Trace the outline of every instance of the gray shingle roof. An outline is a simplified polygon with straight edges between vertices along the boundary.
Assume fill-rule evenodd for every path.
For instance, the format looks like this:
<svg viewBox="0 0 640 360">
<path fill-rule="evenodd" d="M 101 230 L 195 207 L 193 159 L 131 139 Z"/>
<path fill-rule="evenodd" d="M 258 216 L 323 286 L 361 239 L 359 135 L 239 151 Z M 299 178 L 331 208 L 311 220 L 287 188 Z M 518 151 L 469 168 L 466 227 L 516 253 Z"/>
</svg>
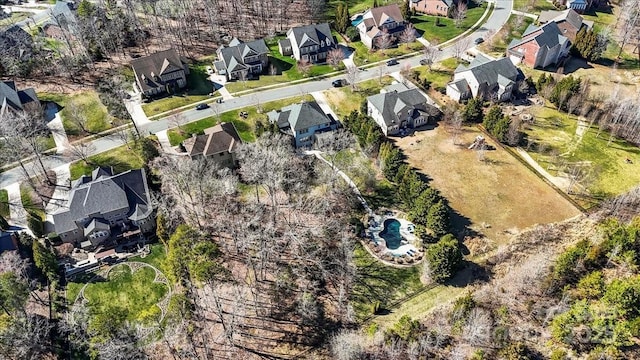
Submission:
<svg viewBox="0 0 640 360">
<path fill-rule="evenodd" d="M 474 61 L 464 70 L 456 70 L 456 74 L 463 71 L 471 71 L 475 79 L 481 84 L 485 83 L 491 88 L 498 84 L 500 76 L 512 81 L 515 81 L 519 73 L 518 69 L 513 64 L 509 58 L 503 58 L 491 61 L 492 60 L 486 61 L 482 59 L 483 55 L 478 55 Z M 504 84 L 506 80 L 502 80 Z"/>
<path fill-rule="evenodd" d="M 511 42 L 508 48 L 509 49 L 532 40 L 536 42 L 540 47 L 545 47 L 552 48 L 558 45 L 561 45 L 569 41 L 562 33 L 555 22 L 550 22 L 539 27 L 531 25 L 529 26 L 519 41 Z"/>
<path fill-rule="evenodd" d="M 460 79 L 460 80 L 453 82 L 451 82 L 448 84 L 458 90 L 459 93 L 462 94 L 470 92 L 470 88 L 468 82 L 464 79 Z"/>
<path fill-rule="evenodd" d="M 79 31 L 75 14 L 71 10 L 74 6 L 73 2 L 62 1 L 58 0 L 55 4 L 50 11 L 52 16 L 44 22 L 42 26 L 51 25 L 59 26 L 62 28 L 66 29 L 72 33 L 76 33 Z"/>
<path fill-rule="evenodd" d="M 3 107 L 6 103 L 6 106 L 10 107 L 15 110 L 23 110 L 25 105 L 32 102 L 39 104 L 39 101 L 36 94 L 34 89 L 30 88 L 18 91 L 14 81 L 0 81 L 0 107 Z"/>
<path fill-rule="evenodd" d="M 401 92 L 390 92 L 373 95 L 366 99 L 381 113 L 386 125 L 388 126 L 399 123 L 398 114 L 404 113 L 404 112 L 416 110 L 416 107 L 426 108 L 427 99 L 416 89 L 411 89 Z"/>
<path fill-rule="evenodd" d="M 104 171 L 94 171 L 95 174 L 101 176 L 87 181 L 86 177 L 81 180 L 75 182 L 69 194 L 68 209 L 52 215 L 56 233 L 62 233 L 74 230 L 81 230 L 91 223 L 92 219 L 101 219 L 103 214 L 117 210 L 126 209 L 128 216 L 135 212 L 137 205 L 145 205 L 149 216 L 152 210 L 151 202 L 144 169 L 137 169 L 106 177 Z M 86 223 L 82 223 L 82 219 L 88 219 Z"/>
<path fill-rule="evenodd" d="M 84 235 L 87 236 L 93 231 L 96 230 L 109 230 L 110 228 L 109 223 L 102 219 L 96 218 L 94 218 L 94 219 L 90 221 L 88 225 L 84 228 Z"/>
<path fill-rule="evenodd" d="M 31 57 L 33 50 L 33 40 L 30 34 L 20 27 L 16 25 L 12 26 L 0 31 L 0 49 L 4 49 L 4 53 L 12 57 L 25 60 Z"/>
<path fill-rule="evenodd" d="M 282 108 L 281 114 L 285 114 L 288 113 L 287 121 L 290 127 L 295 131 L 306 129 L 323 124 L 330 123 L 331 121 L 318 104 L 314 101 L 310 101 L 299 104 L 295 104 Z"/>
<path fill-rule="evenodd" d="M 319 24 L 315 24 L 304 26 L 291 28 L 287 33 L 287 37 L 294 40 L 295 44 L 291 46 L 297 46 L 298 48 L 312 44 L 320 46 L 322 41 L 326 43 L 328 38 L 330 40 L 330 44 L 333 44 L 333 38 L 328 23 L 323 23 Z"/>
<path fill-rule="evenodd" d="M 269 49 L 263 39 L 256 40 L 245 43 L 235 38 L 230 42 L 229 47 L 219 48 L 218 55 L 225 65 L 228 71 L 231 72 L 246 69 L 245 63 L 245 58 L 248 56 L 255 56 L 269 53 Z"/>
</svg>

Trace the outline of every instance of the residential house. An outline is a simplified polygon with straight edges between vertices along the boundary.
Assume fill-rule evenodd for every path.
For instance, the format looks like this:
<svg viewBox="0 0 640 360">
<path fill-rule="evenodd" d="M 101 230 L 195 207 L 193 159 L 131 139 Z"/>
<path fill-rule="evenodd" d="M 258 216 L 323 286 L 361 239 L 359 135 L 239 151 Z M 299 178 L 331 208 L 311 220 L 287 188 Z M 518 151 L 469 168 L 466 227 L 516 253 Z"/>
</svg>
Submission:
<svg viewBox="0 0 640 360">
<path fill-rule="evenodd" d="M 30 88 L 22 90 L 18 90 L 14 81 L 0 81 L 0 120 L 10 110 L 18 112 L 23 111 L 30 107 L 40 108 L 40 103 L 34 89 Z"/>
<path fill-rule="evenodd" d="M 576 35 L 582 28 L 589 29 L 593 27 L 593 21 L 585 21 L 582 16 L 572 9 L 568 9 L 563 11 L 558 11 L 550 10 L 541 12 L 538 18 L 538 22 L 541 24 L 545 24 L 554 21 L 561 31 L 563 36 L 567 37 L 571 42 L 575 42 Z"/>
<path fill-rule="evenodd" d="M 387 136 L 395 135 L 403 132 L 407 129 L 419 127 L 438 120 L 441 116 L 440 110 L 429 104 L 427 98 L 417 89 L 410 89 L 402 84 L 395 84 L 383 89 L 380 94 L 372 95 L 367 98 L 367 112 L 381 128 L 384 134 Z"/>
<path fill-rule="evenodd" d="M 310 102 L 305 102 L 284 107 L 278 111 L 272 111 L 267 114 L 271 123 L 277 124 L 281 132 L 293 136 L 294 142 L 296 148 L 305 147 L 309 147 L 313 145 L 318 134 L 329 131 L 335 130 L 339 125 L 337 121 L 326 114 L 314 100 Z"/>
<path fill-rule="evenodd" d="M 543 68 L 551 65 L 558 64 L 568 55 L 571 45 L 570 41 L 563 33 L 555 22 L 550 22 L 541 26 L 530 25 L 525 31 L 521 39 L 515 39 L 507 46 L 507 55 L 514 63 L 523 62 L 533 68 Z"/>
<path fill-rule="evenodd" d="M 161 51 L 147 56 L 134 59 L 130 63 L 133 69 L 136 80 L 136 85 L 140 92 L 147 96 L 151 96 L 167 92 L 175 91 L 187 86 L 187 76 L 189 72 L 187 61 L 179 55 L 175 49 L 172 48 L 167 50 Z"/>
<path fill-rule="evenodd" d="M 505 57 L 497 60 L 492 60 L 480 54 L 478 54 L 474 60 L 467 66 L 459 65 L 455 71 L 453 81 L 448 84 L 446 88 L 446 92 L 448 96 L 457 101 L 465 100 L 473 97 L 494 98 L 499 101 L 506 101 L 510 99 L 518 77 L 520 72 L 510 59 Z"/>
<path fill-rule="evenodd" d="M 6 251 L 14 251 L 18 249 L 18 244 L 17 237 L 15 232 L 4 232 L 0 231 L 0 254 L 1 254 Z"/>
<path fill-rule="evenodd" d="M 222 75 L 226 75 L 227 80 L 244 79 L 250 74 L 261 74 L 268 64 L 268 56 L 269 50 L 264 40 L 260 39 L 245 43 L 235 38 L 230 42 L 228 47 L 220 47 L 217 51 L 218 60 L 214 64 L 216 71 Z"/>
<path fill-rule="evenodd" d="M 79 32 L 79 28 L 77 20 L 73 11 L 76 7 L 75 2 L 62 1 L 58 0 L 50 10 L 50 16 L 41 26 L 46 36 L 62 41 L 71 41 Z"/>
<path fill-rule="evenodd" d="M 356 26 L 360 34 L 361 40 L 369 49 L 380 46 L 376 43 L 381 36 L 390 36 L 393 40 L 394 36 L 404 29 L 404 19 L 397 3 L 370 9 L 363 14 L 362 21 Z"/>
<path fill-rule="evenodd" d="M 327 54 L 332 49 L 336 48 L 336 43 L 332 36 L 330 28 L 327 23 L 317 24 L 292 28 L 287 31 L 287 38 L 279 41 L 279 50 L 282 56 L 293 56 L 297 61 L 304 60 L 313 63 L 322 63 L 326 62 Z"/>
<path fill-rule="evenodd" d="M 214 160 L 224 167 L 235 167 L 237 163 L 235 151 L 236 152 L 237 147 L 243 143 L 233 123 L 224 123 L 205 129 L 203 135 L 194 135 L 182 143 L 189 156 L 193 159 L 198 159 L 206 157 Z"/>
<path fill-rule="evenodd" d="M 107 245 L 107 240 L 128 240 L 132 237 L 142 236 L 155 228 L 155 223 L 149 190 L 144 169 L 131 170 L 115 175 L 112 168 L 95 168 L 91 176 L 83 176 L 71 184 L 67 206 L 64 210 L 52 215 L 55 231 L 60 237 L 63 242 L 78 244 L 85 250 Z"/>
<path fill-rule="evenodd" d="M 453 0 L 410 0 L 410 7 L 413 11 L 430 15 L 442 16 L 447 17 L 450 13 L 451 10 L 455 5 Z"/>
<path fill-rule="evenodd" d="M 593 0 L 561 0 L 557 3 L 560 5 L 564 5 L 567 9 L 572 9 L 580 13 L 584 13 L 586 11 L 592 6 Z"/>
<path fill-rule="evenodd" d="M 13 25 L 0 31 L 0 50 L 2 50 L 2 56 L 0 56 L 0 66 L 10 67 L 20 65 L 17 63 L 29 61 L 33 53 L 34 43 L 30 34 L 19 26 L 17 25 Z"/>
</svg>

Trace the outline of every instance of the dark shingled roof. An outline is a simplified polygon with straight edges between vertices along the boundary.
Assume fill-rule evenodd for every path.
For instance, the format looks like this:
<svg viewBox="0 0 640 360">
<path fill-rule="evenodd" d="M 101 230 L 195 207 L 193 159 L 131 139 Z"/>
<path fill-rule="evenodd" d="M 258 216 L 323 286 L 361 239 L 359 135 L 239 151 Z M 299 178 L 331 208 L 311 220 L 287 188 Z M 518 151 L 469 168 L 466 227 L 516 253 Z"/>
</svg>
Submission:
<svg viewBox="0 0 640 360">
<path fill-rule="evenodd" d="M 298 131 L 310 128 L 314 126 L 331 123 L 331 119 L 329 118 L 315 101 L 300 103 L 281 108 L 281 111 L 272 111 L 268 113 L 269 118 L 271 122 L 277 122 L 280 128 L 286 128 L 285 123 L 294 131 Z"/>
<path fill-rule="evenodd" d="M 470 64 L 467 68 L 461 69 L 456 69 L 455 73 L 466 71 L 471 71 L 476 80 L 481 84 L 485 83 L 491 88 L 500 83 L 501 84 L 505 85 L 506 79 L 513 81 L 515 81 L 519 73 L 518 69 L 513 64 L 509 58 L 503 58 L 496 60 L 491 60 L 479 54 Z"/>
<path fill-rule="evenodd" d="M 327 42 L 327 38 L 333 45 L 333 38 L 328 23 L 322 23 L 320 24 L 315 24 L 304 26 L 291 28 L 287 33 L 287 37 L 291 40 L 290 34 L 293 34 L 293 39 L 295 40 L 295 44 L 298 48 L 311 45 L 321 45 L 321 41 Z"/>
<path fill-rule="evenodd" d="M 69 194 L 68 209 L 52 215 L 56 233 L 62 233 L 74 230 L 83 230 L 92 222 L 83 223 L 81 219 L 102 219 L 101 214 L 116 210 L 127 209 L 127 216 L 133 215 L 138 205 L 146 206 L 147 216 L 152 212 L 151 202 L 144 169 L 132 170 L 115 175 L 109 176 L 106 167 L 92 173 L 100 177 L 87 180 L 87 176 L 75 182 Z"/>
<path fill-rule="evenodd" d="M 69 31 L 74 34 L 79 32 L 77 21 L 75 14 L 71 11 L 75 6 L 73 2 L 70 2 L 58 0 L 55 4 L 50 11 L 52 16 L 43 23 L 43 27 L 50 25 L 60 26 L 60 27 Z"/>
<path fill-rule="evenodd" d="M 148 90 L 152 88 L 163 87 L 164 84 L 155 80 L 153 77 L 179 70 L 183 70 L 187 61 L 180 57 L 174 48 L 162 51 L 147 56 L 134 59 L 130 63 L 133 69 L 138 82 L 144 91 Z"/>
<path fill-rule="evenodd" d="M 183 144 L 189 155 L 192 156 L 201 155 L 208 156 L 221 153 L 226 151 L 232 153 L 242 141 L 233 123 L 222 123 L 213 127 L 205 129 L 205 134 L 194 136 L 184 141 Z"/>
<path fill-rule="evenodd" d="M 25 105 L 32 102 L 39 104 L 39 101 L 33 88 L 22 90 L 17 90 L 15 83 L 12 81 L 0 81 L 0 110 L 4 109 L 5 106 L 10 107 L 15 110 L 24 110 Z"/>
<path fill-rule="evenodd" d="M 433 109 L 429 109 L 430 105 L 427 104 L 427 99 L 416 89 L 410 89 L 400 92 L 392 91 L 390 92 L 377 94 L 369 97 L 367 99 L 381 114 L 387 126 L 395 124 L 399 124 L 398 114 L 404 113 L 417 110 L 422 111 L 422 108 L 426 108 L 428 115 L 432 115 Z M 419 106 L 421 109 L 417 109 Z"/>
<path fill-rule="evenodd" d="M 532 40 L 536 42 L 540 47 L 554 48 L 555 46 L 563 44 L 569 40 L 563 34 L 555 22 L 550 22 L 540 27 L 529 25 L 529 26 L 523 35 L 522 39 L 518 41 L 512 41 L 508 49 L 509 49 Z"/>
<path fill-rule="evenodd" d="M 10 27 L 0 31 L 0 49 L 4 49 L 4 54 L 11 57 L 25 60 L 31 57 L 33 50 L 33 40 L 30 34 L 20 27 L 16 25 Z"/>
<path fill-rule="evenodd" d="M 224 62 L 226 69 L 230 72 L 246 69 L 244 59 L 248 56 L 256 56 L 269 53 L 269 51 L 264 40 L 260 39 L 245 43 L 235 37 L 228 47 L 221 47 L 218 52 L 219 56 Z M 259 62 L 259 60 L 254 62 Z"/>
</svg>

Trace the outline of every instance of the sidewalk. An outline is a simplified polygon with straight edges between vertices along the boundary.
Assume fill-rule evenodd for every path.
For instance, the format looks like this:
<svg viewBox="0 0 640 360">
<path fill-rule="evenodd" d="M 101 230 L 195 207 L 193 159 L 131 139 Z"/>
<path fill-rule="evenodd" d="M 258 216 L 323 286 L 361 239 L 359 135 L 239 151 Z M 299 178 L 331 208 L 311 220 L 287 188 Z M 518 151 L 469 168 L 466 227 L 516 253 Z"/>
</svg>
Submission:
<svg viewBox="0 0 640 360">
<path fill-rule="evenodd" d="M 538 15 L 515 10 L 511 10 L 511 13 L 515 15 L 519 15 L 531 18 L 535 20 L 538 18 Z"/>
<path fill-rule="evenodd" d="M 137 127 L 151 122 L 145 114 L 139 101 L 134 99 L 130 99 L 128 100 L 124 100 L 125 107 L 131 116 Z"/>
<path fill-rule="evenodd" d="M 327 100 L 322 91 L 318 91 L 316 92 L 312 92 L 311 94 L 314 98 L 314 99 L 325 113 L 330 115 L 336 120 L 340 119 L 339 118 L 328 104 Z"/>
<path fill-rule="evenodd" d="M 56 146 L 56 154 L 62 154 L 71 147 L 64 128 L 62 120 L 59 112 L 56 112 L 53 120 L 49 121 L 47 125 L 51 132 Z"/>
<path fill-rule="evenodd" d="M 31 235 L 32 233 L 27 226 L 27 214 L 22 204 L 21 196 L 20 191 L 20 183 L 15 183 L 6 187 L 8 194 L 9 209 L 10 213 L 9 217 L 7 220 L 10 225 L 17 227 L 19 231 L 25 231 Z"/>
<path fill-rule="evenodd" d="M 155 134 L 157 137 L 164 152 L 169 154 L 180 155 L 174 148 L 170 143 L 167 132 L 167 130 L 163 130 L 163 131 L 158 132 Z"/>
</svg>

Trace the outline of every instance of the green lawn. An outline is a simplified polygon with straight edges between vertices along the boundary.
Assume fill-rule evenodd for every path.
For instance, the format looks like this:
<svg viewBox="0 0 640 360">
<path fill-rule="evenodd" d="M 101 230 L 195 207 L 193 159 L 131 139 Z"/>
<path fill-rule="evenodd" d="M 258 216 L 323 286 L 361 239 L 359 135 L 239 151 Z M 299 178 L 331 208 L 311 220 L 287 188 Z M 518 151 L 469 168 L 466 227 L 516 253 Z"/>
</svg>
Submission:
<svg viewBox="0 0 640 360">
<path fill-rule="evenodd" d="M 88 301 L 87 305 L 94 321 L 97 316 L 119 316 L 123 320 L 134 322 L 151 322 L 156 321 L 160 315 L 160 310 L 156 305 L 166 294 L 168 290 L 166 284 L 154 283 L 155 271 L 146 267 L 140 269 L 132 274 L 129 267 L 121 264 L 112 268 L 106 281 L 93 282 L 86 287 L 84 294 Z M 67 289 L 67 297 L 73 301 L 84 284 L 70 282 Z"/>
<path fill-rule="evenodd" d="M 431 88 L 446 87 L 447 83 L 451 81 L 453 77 L 453 71 L 440 69 L 435 66 L 430 71 L 427 66 L 421 66 L 411 69 L 420 73 L 420 79 L 428 79 L 431 83 Z"/>
<path fill-rule="evenodd" d="M 8 198 L 8 194 L 7 190 L 1 189 L 0 190 L 0 216 L 7 218 L 10 214 L 9 209 Z"/>
<path fill-rule="evenodd" d="M 469 7 L 466 18 L 462 22 L 460 27 L 456 27 L 453 19 L 427 15 L 417 15 L 412 17 L 411 20 L 418 32 L 423 33 L 422 36 L 431 43 L 435 42 L 440 44 L 461 34 L 472 27 L 482 16 L 485 10 L 485 5 L 479 6 L 475 6 L 473 2 L 469 2 Z M 436 19 L 439 18 L 440 24 L 436 26 Z"/>
<path fill-rule="evenodd" d="M 325 95 L 329 104 L 339 118 L 342 118 L 346 116 L 354 110 L 359 110 L 362 103 L 367 97 L 379 93 L 384 86 L 391 84 L 394 80 L 391 76 L 383 76 L 380 83 L 378 79 L 370 80 L 358 83 L 358 90 L 353 92 L 350 87 L 336 88 L 331 89 L 324 92 Z"/>
<path fill-rule="evenodd" d="M 27 18 L 33 14 L 29 12 L 25 12 L 15 11 L 17 12 L 12 12 L 8 18 L 3 18 L 5 19 L 0 20 L 0 27 L 1 27 L 14 24 L 23 20 Z"/>
<path fill-rule="evenodd" d="M 555 6 L 552 3 L 545 0 L 514 0 L 513 9 L 516 10 L 521 11 L 538 14 L 542 11 L 547 10 L 557 10 Z"/>
<path fill-rule="evenodd" d="M 181 128 L 173 128 L 168 131 L 169 140 L 172 146 L 177 146 L 185 139 L 195 134 L 203 134 L 205 129 L 213 126 L 219 122 L 233 122 L 243 141 L 250 142 L 255 141 L 255 124 L 257 120 L 262 120 L 266 125 L 267 121 L 267 117 L 266 113 L 272 110 L 277 110 L 285 106 L 304 101 L 310 101 L 314 99 L 311 95 L 305 95 L 261 104 L 262 112 L 258 114 L 258 109 L 254 106 L 240 110 L 235 110 L 219 114 L 219 119 L 215 116 L 210 117 L 181 126 Z M 248 115 L 247 119 L 242 119 L 238 116 L 240 111 L 247 111 Z"/>
<path fill-rule="evenodd" d="M 27 211 L 32 212 L 40 216 L 40 218 L 44 220 L 45 216 L 44 206 L 40 200 L 40 197 L 35 193 L 27 182 L 22 182 L 20 185 L 20 189 L 21 201 L 23 206 Z"/>
<path fill-rule="evenodd" d="M 407 44 L 399 44 L 396 48 L 392 48 L 384 50 L 378 50 L 372 51 L 363 44 L 361 41 L 349 43 L 349 46 L 355 48 L 354 62 L 358 67 L 365 64 L 379 62 L 391 58 L 398 57 L 418 51 L 420 51 L 425 47 L 419 42 L 415 42 Z"/>
<path fill-rule="evenodd" d="M 151 251 L 148 255 L 144 257 L 138 256 L 130 258 L 129 261 L 143 262 L 154 266 L 164 272 L 164 263 L 166 256 L 166 252 L 164 246 L 159 243 L 154 244 L 150 245 Z"/>
<path fill-rule="evenodd" d="M 338 3 L 342 2 L 347 4 L 349 7 L 349 12 L 352 16 L 360 12 L 364 12 L 367 9 L 372 7 L 374 0 L 328 0 L 327 3 L 327 9 L 326 14 L 328 19 L 334 19 L 335 15 L 335 9 Z M 380 6 L 385 5 L 386 3 L 378 1 Z M 390 0 L 388 4 L 392 3 Z M 399 1 L 396 2 L 400 3 Z"/>
<path fill-rule="evenodd" d="M 38 97 L 42 100 L 55 102 L 62 108 L 60 115 L 63 121 L 63 125 L 68 136 L 73 137 L 81 137 L 86 135 L 99 133 L 112 128 L 112 122 L 117 125 L 121 121 L 111 118 L 106 107 L 102 104 L 96 91 L 91 89 L 72 95 L 45 93 L 39 93 Z M 78 124 L 72 120 L 73 114 L 73 107 L 78 109 L 78 117 L 86 119 L 85 126 L 88 134 L 83 133 L 81 128 Z"/>
<path fill-rule="evenodd" d="M 507 46 L 513 39 L 520 38 L 528 26 L 533 23 L 533 19 L 523 16 L 511 15 L 503 28 L 491 39 L 480 45 L 480 49 L 493 55 L 503 55 L 506 51 Z"/>
<path fill-rule="evenodd" d="M 363 247 L 359 242 L 354 249 L 354 261 L 357 268 L 357 272 L 355 284 L 352 291 L 351 302 L 356 312 L 357 317 L 361 319 L 371 314 L 371 307 L 373 303 L 380 302 L 380 307 L 383 309 L 390 304 L 409 295 L 421 290 L 423 286 L 420 281 L 420 276 L 421 266 L 419 265 L 409 268 L 398 268 L 387 266 L 371 256 Z"/>
<path fill-rule="evenodd" d="M 90 175 L 95 168 L 99 166 L 112 166 L 115 173 L 118 173 L 133 169 L 137 169 L 143 167 L 143 161 L 136 151 L 130 150 L 124 145 L 100 154 L 89 157 L 87 164 L 82 160 L 71 163 L 70 170 L 71 179 L 74 180 L 83 175 Z"/>
<path fill-rule="evenodd" d="M 177 94 L 154 100 L 146 104 L 142 105 L 144 111 L 147 116 L 152 116 L 184 106 L 186 106 L 203 100 L 210 99 L 209 94 L 213 92 L 213 84 L 208 78 L 206 71 L 206 66 L 212 66 L 211 58 L 206 58 L 189 66 L 190 73 L 187 77 L 187 90 Z"/>
<path fill-rule="evenodd" d="M 266 41 L 270 51 L 269 57 L 270 67 L 272 64 L 276 71 L 274 75 L 268 74 L 260 75 L 258 80 L 236 81 L 230 82 L 225 85 L 228 91 L 232 93 L 248 90 L 270 85 L 286 83 L 292 81 L 323 75 L 332 72 L 344 69 L 344 65 L 342 63 L 334 69 L 332 66 L 325 64 L 313 65 L 306 76 L 297 69 L 296 60 L 288 56 L 281 56 L 278 49 L 278 40 L 285 37 L 277 37 Z M 264 73 L 268 73 L 271 71 L 269 67 Z"/>
<path fill-rule="evenodd" d="M 587 170 L 591 171 L 591 179 L 584 184 L 593 196 L 598 198 L 618 195 L 629 190 L 640 183 L 640 172 L 636 169 L 640 161 L 640 152 L 637 147 L 621 139 L 614 138 L 609 144 L 610 135 L 604 131 L 599 133 L 597 125 L 586 129 L 580 141 L 577 141 L 576 130 L 578 126 L 576 117 L 561 113 L 550 107 L 537 106 L 531 109 L 535 119 L 535 126 L 528 130 L 527 134 L 530 140 L 543 144 L 543 152 L 531 152 L 532 157 L 543 167 L 555 175 L 559 171 L 567 171 L 562 162 L 572 164 L 580 163 L 588 165 Z M 630 159 L 632 164 L 626 163 L 626 159 Z"/>
</svg>

